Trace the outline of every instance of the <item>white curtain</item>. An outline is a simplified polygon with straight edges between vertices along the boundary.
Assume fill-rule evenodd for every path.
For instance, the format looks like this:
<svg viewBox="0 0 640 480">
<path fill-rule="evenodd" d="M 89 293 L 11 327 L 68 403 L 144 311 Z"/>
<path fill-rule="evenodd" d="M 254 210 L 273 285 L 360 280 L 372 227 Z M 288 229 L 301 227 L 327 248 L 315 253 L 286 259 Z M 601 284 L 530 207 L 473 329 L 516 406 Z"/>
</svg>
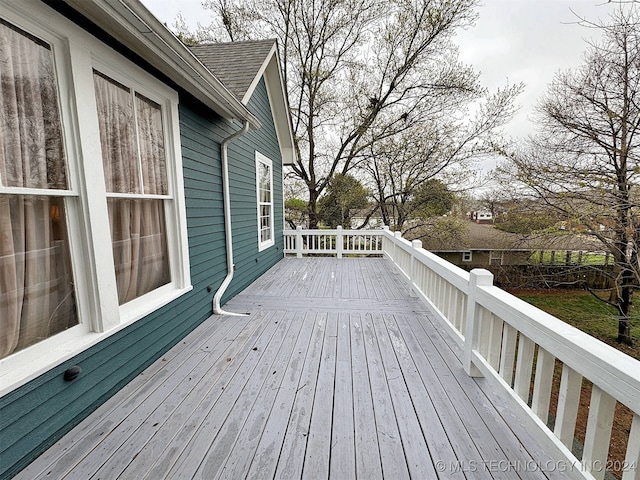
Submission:
<svg viewBox="0 0 640 480">
<path fill-rule="evenodd" d="M 57 333 L 77 323 L 63 200 L 59 197 L 0 193 L 0 358 Z M 0 186 L 45 189 L 67 189 L 66 171 L 53 65 L 50 48 L 40 40 L 3 21 L 0 21 Z"/>
<path fill-rule="evenodd" d="M 129 88 L 96 71 L 94 77 L 100 129 L 103 162 L 107 192 L 112 194 L 108 200 L 109 216 L 119 301 L 123 304 L 169 282 L 170 278 L 164 209 L 164 200 L 144 198 L 119 198 L 117 194 L 167 194 L 167 186 L 162 124 L 162 114 L 160 106 L 140 95 L 135 94 L 135 115 L 134 110 L 134 98 Z"/>
</svg>

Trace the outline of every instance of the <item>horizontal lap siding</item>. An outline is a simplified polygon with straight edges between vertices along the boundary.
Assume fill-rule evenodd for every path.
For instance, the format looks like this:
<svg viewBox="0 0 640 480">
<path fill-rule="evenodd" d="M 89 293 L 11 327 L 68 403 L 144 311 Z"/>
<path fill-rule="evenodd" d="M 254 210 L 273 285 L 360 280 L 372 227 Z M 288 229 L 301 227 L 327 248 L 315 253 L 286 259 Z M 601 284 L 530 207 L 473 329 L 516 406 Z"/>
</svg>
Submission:
<svg viewBox="0 0 640 480">
<path fill-rule="evenodd" d="M 235 131 L 234 127 L 195 103 L 193 105 L 183 102 L 181 106 L 181 132 L 183 155 L 184 182 L 188 222 L 188 230 L 191 274 L 194 291 L 200 292 L 209 308 L 208 315 L 211 315 L 211 302 L 213 294 L 206 291 L 209 285 L 214 291 L 221 283 L 226 273 L 226 260 L 220 151 L 220 144 L 223 138 Z"/>
<path fill-rule="evenodd" d="M 249 110 L 257 116 L 262 125 L 260 129 L 251 131 L 229 146 L 229 169 L 232 213 L 234 262 L 236 266 L 234 277 L 223 299 L 223 303 L 241 291 L 283 257 L 283 226 L 282 171 L 282 161 L 264 78 L 257 86 L 248 104 Z M 255 156 L 256 150 L 273 161 L 274 221 L 274 245 L 260 252 L 258 250 L 258 233 Z"/>
<path fill-rule="evenodd" d="M 0 399 L 0 478 L 9 478 L 51 445 L 209 316 L 212 312 L 212 296 L 226 274 L 223 207 L 221 189 L 220 140 L 238 129 L 196 104 L 181 100 L 180 122 L 191 271 L 193 290 L 180 298 L 5 396 Z M 63 372 L 73 364 L 82 367 L 82 375 L 73 382 L 64 382 Z M 209 285 L 214 289 L 211 293 L 206 290 Z"/>
</svg>

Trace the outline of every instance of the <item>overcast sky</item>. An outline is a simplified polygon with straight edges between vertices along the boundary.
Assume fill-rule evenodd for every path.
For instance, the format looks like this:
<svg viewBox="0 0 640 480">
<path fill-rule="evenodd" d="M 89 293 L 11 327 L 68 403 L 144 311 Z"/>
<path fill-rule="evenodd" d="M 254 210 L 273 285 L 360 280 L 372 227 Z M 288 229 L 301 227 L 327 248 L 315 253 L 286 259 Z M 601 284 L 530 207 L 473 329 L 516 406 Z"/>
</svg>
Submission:
<svg viewBox="0 0 640 480">
<path fill-rule="evenodd" d="M 525 82 L 526 88 L 520 98 L 521 110 L 506 130 L 511 136 L 525 136 L 533 131 L 533 126 L 528 119 L 537 99 L 544 93 L 555 72 L 561 69 L 578 66 L 581 62 L 583 52 L 586 46 L 585 39 L 592 39 L 598 32 L 578 26 L 574 12 L 590 20 L 605 19 L 614 6 L 605 0 L 485 0 L 479 10 L 479 19 L 474 27 L 458 33 L 456 41 L 460 46 L 461 61 L 472 64 L 481 74 L 481 82 L 492 90 L 507 83 Z M 190 28 L 195 29 L 198 23 L 205 25 L 210 24 L 210 13 L 202 8 L 202 0 L 141 0 L 157 18 L 171 26 L 178 13 L 182 14 Z"/>
</svg>

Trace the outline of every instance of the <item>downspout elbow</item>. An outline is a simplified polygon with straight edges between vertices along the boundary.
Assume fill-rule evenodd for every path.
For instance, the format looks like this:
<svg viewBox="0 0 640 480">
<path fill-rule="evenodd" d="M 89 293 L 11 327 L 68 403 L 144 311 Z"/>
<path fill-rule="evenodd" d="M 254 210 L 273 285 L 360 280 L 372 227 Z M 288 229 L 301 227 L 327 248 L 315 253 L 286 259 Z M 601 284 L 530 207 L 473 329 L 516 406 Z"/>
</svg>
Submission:
<svg viewBox="0 0 640 480">
<path fill-rule="evenodd" d="M 222 175 L 223 197 L 225 235 L 227 274 L 225 278 L 213 297 L 213 313 L 217 315 L 246 315 L 223 311 L 220 304 L 223 295 L 230 284 L 233 278 L 235 267 L 233 256 L 233 245 L 229 183 L 228 166 L 228 145 L 235 140 L 246 134 L 249 129 L 249 122 L 245 121 L 241 130 L 236 132 L 223 140 L 221 144 L 221 159 Z"/>
</svg>

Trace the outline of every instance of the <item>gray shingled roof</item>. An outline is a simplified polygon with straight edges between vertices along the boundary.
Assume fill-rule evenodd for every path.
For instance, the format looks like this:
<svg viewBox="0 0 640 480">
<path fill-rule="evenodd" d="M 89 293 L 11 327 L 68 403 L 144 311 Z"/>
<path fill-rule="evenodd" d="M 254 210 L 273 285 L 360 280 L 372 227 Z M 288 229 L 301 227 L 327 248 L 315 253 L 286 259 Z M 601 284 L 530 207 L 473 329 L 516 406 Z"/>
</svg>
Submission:
<svg viewBox="0 0 640 480">
<path fill-rule="evenodd" d="M 239 100 L 243 98 L 267 57 L 276 40 L 269 40 L 247 41 L 241 42 L 208 44 L 192 46 L 189 47 L 192 52 Z"/>
</svg>

